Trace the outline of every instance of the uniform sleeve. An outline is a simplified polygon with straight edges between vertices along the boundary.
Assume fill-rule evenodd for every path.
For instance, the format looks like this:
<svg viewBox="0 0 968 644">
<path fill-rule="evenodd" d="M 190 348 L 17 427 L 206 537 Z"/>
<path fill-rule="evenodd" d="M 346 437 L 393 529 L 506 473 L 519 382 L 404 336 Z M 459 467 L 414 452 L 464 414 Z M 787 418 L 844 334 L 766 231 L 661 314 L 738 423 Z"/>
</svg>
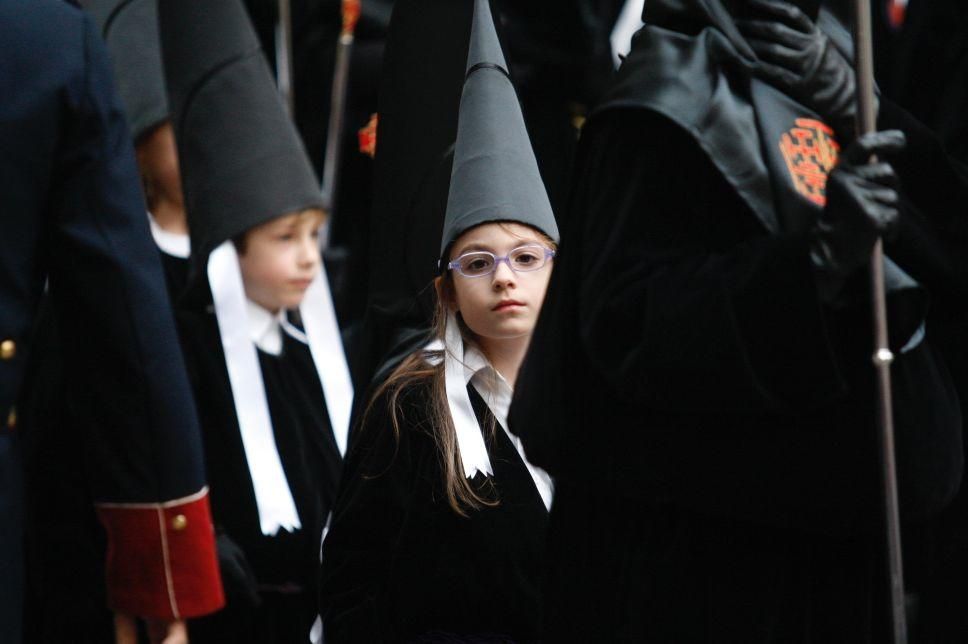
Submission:
<svg viewBox="0 0 968 644">
<path fill-rule="evenodd" d="M 218 573 L 197 422 L 157 253 L 150 239 L 134 156 L 104 48 L 85 17 L 84 28 L 85 66 L 67 87 L 64 98 L 64 128 L 49 208 L 51 224 L 49 287 L 63 337 L 68 382 L 77 390 L 79 431 L 85 432 L 87 466 L 98 513 L 108 536 L 107 571 L 109 602 L 114 610 L 146 617 L 165 619 L 190 617 L 212 612 L 224 604 Z"/>
<path fill-rule="evenodd" d="M 413 492 L 414 459 L 411 430 L 403 425 L 398 437 L 394 434 L 386 396 L 375 399 L 359 430 L 359 436 L 345 468 L 343 481 L 330 529 L 323 546 L 320 589 L 320 605 L 325 631 L 325 641 L 329 644 L 379 643 L 395 641 L 388 604 L 393 599 L 386 596 L 385 585 L 393 565 L 395 547 L 404 525 Z"/>
<path fill-rule="evenodd" d="M 579 331 L 589 360 L 622 396 L 660 410 L 779 412 L 812 409 L 843 395 L 845 388 L 828 332 L 828 321 L 814 284 L 805 235 L 771 235 L 764 231 L 689 135 L 658 116 L 639 110 L 617 111 L 590 128 L 574 207 L 580 220 L 579 257 L 569 256 L 564 261 L 581 261 Z"/>
</svg>

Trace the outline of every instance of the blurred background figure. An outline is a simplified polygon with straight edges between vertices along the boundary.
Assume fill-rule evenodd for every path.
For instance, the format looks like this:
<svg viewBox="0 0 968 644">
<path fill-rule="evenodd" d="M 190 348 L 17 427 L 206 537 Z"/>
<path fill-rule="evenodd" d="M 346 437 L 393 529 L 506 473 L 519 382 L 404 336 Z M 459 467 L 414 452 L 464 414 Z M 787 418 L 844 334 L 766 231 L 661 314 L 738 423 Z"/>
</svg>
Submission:
<svg viewBox="0 0 968 644">
<path fill-rule="evenodd" d="M 26 594 L 28 605 L 27 641 L 107 641 L 115 624 L 121 637 L 134 637 L 134 617 L 147 618 L 152 640 L 184 641 L 184 618 L 214 611 L 222 602 L 196 419 L 158 259 L 152 247 L 131 142 L 103 43 L 88 17 L 64 2 L 15 2 L 0 6 L 0 80 L 5 98 L 0 129 L 0 185 L 8 201 L 3 222 L 0 323 L 0 415 L 5 421 L 0 443 L 3 512 L 0 633 L 9 641 L 20 641 L 20 614 Z M 28 593 L 22 590 L 21 451 L 28 451 L 28 537 L 30 569 Z M 45 282 L 49 297 L 44 305 L 61 341 L 54 344 L 34 324 Z M 51 391 L 52 415 L 41 421 L 36 414 Z M 92 505 L 102 526 L 94 526 Z"/>
</svg>

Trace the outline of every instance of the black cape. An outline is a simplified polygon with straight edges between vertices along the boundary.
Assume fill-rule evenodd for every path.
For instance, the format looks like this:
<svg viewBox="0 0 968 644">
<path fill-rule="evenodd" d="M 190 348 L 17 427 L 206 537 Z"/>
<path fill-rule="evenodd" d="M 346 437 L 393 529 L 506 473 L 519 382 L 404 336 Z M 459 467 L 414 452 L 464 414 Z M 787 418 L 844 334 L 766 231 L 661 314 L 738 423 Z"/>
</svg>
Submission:
<svg viewBox="0 0 968 644">
<path fill-rule="evenodd" d="M 771 233 L 733 177 L 696 135 L 634 95 L 657 87 L 630 82 L 589 121 L 583 138 L 576 191 L 562 229 L 563 244 L 531 348 L 518 380 L 509 424 L 523 438 L 530 459 L 556 476 L 556 501 L 551 520 L 553 572 L 548 583 L 546 637 L 659 642 L 878 642 L 883 619 L 877 456 L 869 315 L 860 276 L 854 307 L 834 314 L 821 306 L 810 269 L 805 233 Z M 892 120 L 909 134 L 909 152 L 895 164 L 906 186 L 902 232 L 887 252 L 932 295 L 926 339 L 894 362 L 894 382 L 902 509 L 910 521 L 944 508 L 960 484 L 962 461 L 960 402 L 944 360 L 965 293 L 967 228 L 953 201 L 965 189 L 930 132 L 883 100 L 882 125 Z M 717 78 L 688 73 L 712 63 L 683 56 L 677 82 L 704 85 Z M 717 90 L 742 92 L 742 76 L 726 74 Z M 570 383 L 545 377 L 548 372 L 578 374 Z M 670 37 L 678 46 L 694 36 L 678 32 Z"/>
<path fill-rule="evenodd" d="M 543 571 L 547 512 L 527 469 L 502 427 L 484 433 L 495 477 L 475 479 L 484 491 L 492 483 L 500 505 L 471 512 L 469 518 L 460 517 L 450 508 L 443 493 L 441 467 L 428 416 L 429 388 L 421 384 L 404 389 L 399 400 L 403 421 L 399 436 L 395 438 L 386 395 L 374 399 L 346 468 L 347 473 L 324 549 L 321 576 L 321 611 L 329 644 L 425 641 L 438 641 L 528 642 L 537 640 L 540 620 L 539 584 Z M 482 428 L 496 421 L 471 385 L 467 388 Z"/>
</svg>

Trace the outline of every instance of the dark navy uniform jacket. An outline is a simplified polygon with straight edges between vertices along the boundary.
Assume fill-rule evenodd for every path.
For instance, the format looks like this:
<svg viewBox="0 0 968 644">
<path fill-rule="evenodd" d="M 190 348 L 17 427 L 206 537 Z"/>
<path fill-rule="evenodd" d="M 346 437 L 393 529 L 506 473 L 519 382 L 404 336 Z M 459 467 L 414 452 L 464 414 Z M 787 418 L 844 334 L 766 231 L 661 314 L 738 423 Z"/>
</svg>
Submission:
<svg viewBox="0 0 968 644">
<path fill-rule="evenodd" d="M 0 0 L 0 495 L 0 633 L 18 642 L 21 515 L 20 463 L 16 405 L 31 349 L 31 325 L 46 282 L 62 336 L 67 377 L 79 391 L 78 432 L 84 432 L 92 489 L 108 536 L 107 573 L 110 602 L 114 610 L 156 618 L 188 617 L 212 611 L 222 604 L 196 417 L 156 251 L 151 242 L 131 143 L 103 45 L 82 11 L 56 0 Z"/>
</svg>

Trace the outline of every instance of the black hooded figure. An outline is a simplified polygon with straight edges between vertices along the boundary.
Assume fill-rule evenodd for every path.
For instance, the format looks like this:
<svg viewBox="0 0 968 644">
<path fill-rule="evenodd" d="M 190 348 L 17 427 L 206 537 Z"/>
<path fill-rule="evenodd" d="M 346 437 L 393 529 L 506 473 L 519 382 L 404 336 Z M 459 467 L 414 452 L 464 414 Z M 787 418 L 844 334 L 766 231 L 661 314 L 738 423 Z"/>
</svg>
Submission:
<svg viewBox="0 0 968 644">
<path fill-rule="evenodd" d="M 241 0 L 161 0 L 158 11 L 163 56 L 192 243 L 192 266 L 188 290 L 177 319 L 201 422 L 223 582 L 228 604 L 221 613 L 189 623 L 192 642 L 305 643 L 315 616 L 315 575 L 324 525 L 334 502 L 348 436 L 352 386 L 324 269 L 313 271 L 295 306 L 260 304 L 250 290 L 250 276 L 243 265 L 251 243 L 250 231 L 269 222 L 297 221 L 274 233 L 268 252 L 278 257 L 293 257 L 290 239 L 298 239 L 298 265 L 318 265 L 318 239 L 299 237 L 303 221 L 322 223 L 322 198 L 305 150 L 283 104 Z"/>
<path fill-rule="evenodd" d="M 878 127 L 904 130 L 882 133 L 854 140 L 849 37 L 829 12 L 772 1 L 648 0 L 644 23 L 611 91 L 585 126 L 573 199 L 562 226 L 563 248 L 515 393 L 509 421 L 534 461 L 555 476 L 556 498 L 550 521 L 551 566 L 545 606 L 545 640 L 677 643 L 873 643 L 886 641 L 887 612 L 866 261 L 877 233 L 894 235 L 886 248 L 901 507 L 908 528 L 927 525 L 958 489 L 963 466 L 960 400 L 945 363 L 966 358 L 955 329 L 964 328 L 968 283 L 968 227 L 963 204 L 968 192 L 930 132 L 883 98 Z M 911 595 L 917 595 L 929 563 L 911 537 L 906 564 Z M 861 168 L 873 150 L 892 163 Z"/>
<path fill-rule="evenodd" d="M 488 347 L 511 345 L 474 329 L 465 308 L 455 305 L 463 289 L 497 298 L 520 297 L 528 326 L 517 338 L 530 336 L 559 234 L 492 18 L 490 0 L 446 1 L 445 15 L 466 20 L 471 38 L 450 37 L 451 51 L 415 44 L 397 54 L 396 45 L 422 23 L 426 2 L 398 2 L 391 25 L 387 85 L 392 92 L 382 106 L 392 133 L 378 148 L 378 171 L 391 158 L 402 164 L 402 172 L 430 177 L 417 196 L 382 223 L 401 232 L 388 250 L 393 279 L 385 280 L 379 297 L 389 305 L 422 274 L 427 295 L 437 292 L 434 315 L 423 316 L 416 303 L 400 299 L 380 312 L 385 328 L 395 330 L 398 346 L 387 346 L 379 385 L 363 408 L 322 556 L 320 607 L 327 644 L 398 642 L 530 642 L 539 640 L 539 586 L 543 570 L 547 516 L 553 491 L 550 476 L 526 460 L 518 438 L 507 431 L 506 415 L 514 380 L 505 378 Z M 453 60 L 456 49 L 466 62 L 455 74 L 436 78 L 435 91 L 458 90 L 447 121 L 456 125 L 456 139 L 449 153 L 444 131 L 429 134 L 435 146 L 406 149 L 399 144 L 420 131 L 397 129 L 409 107 L 428 98 L 409 79 L 423 67 L 400 65 L 401 60 Z M 503 253 L 509 265 L 475 275 L 464 273 Z M 460 253 L 470 264 L 455 267 L 456 242 L 482 252 Z M 380 173 L 378 179 L 403 191 L 412 187 Z M 479 240 L 497 239 L 509 247 L 500 250 Z M 442 117 L 447 107 L 429 102 Z M 499 318 L 488 302 L 486 317 Z"/>
</svg>

